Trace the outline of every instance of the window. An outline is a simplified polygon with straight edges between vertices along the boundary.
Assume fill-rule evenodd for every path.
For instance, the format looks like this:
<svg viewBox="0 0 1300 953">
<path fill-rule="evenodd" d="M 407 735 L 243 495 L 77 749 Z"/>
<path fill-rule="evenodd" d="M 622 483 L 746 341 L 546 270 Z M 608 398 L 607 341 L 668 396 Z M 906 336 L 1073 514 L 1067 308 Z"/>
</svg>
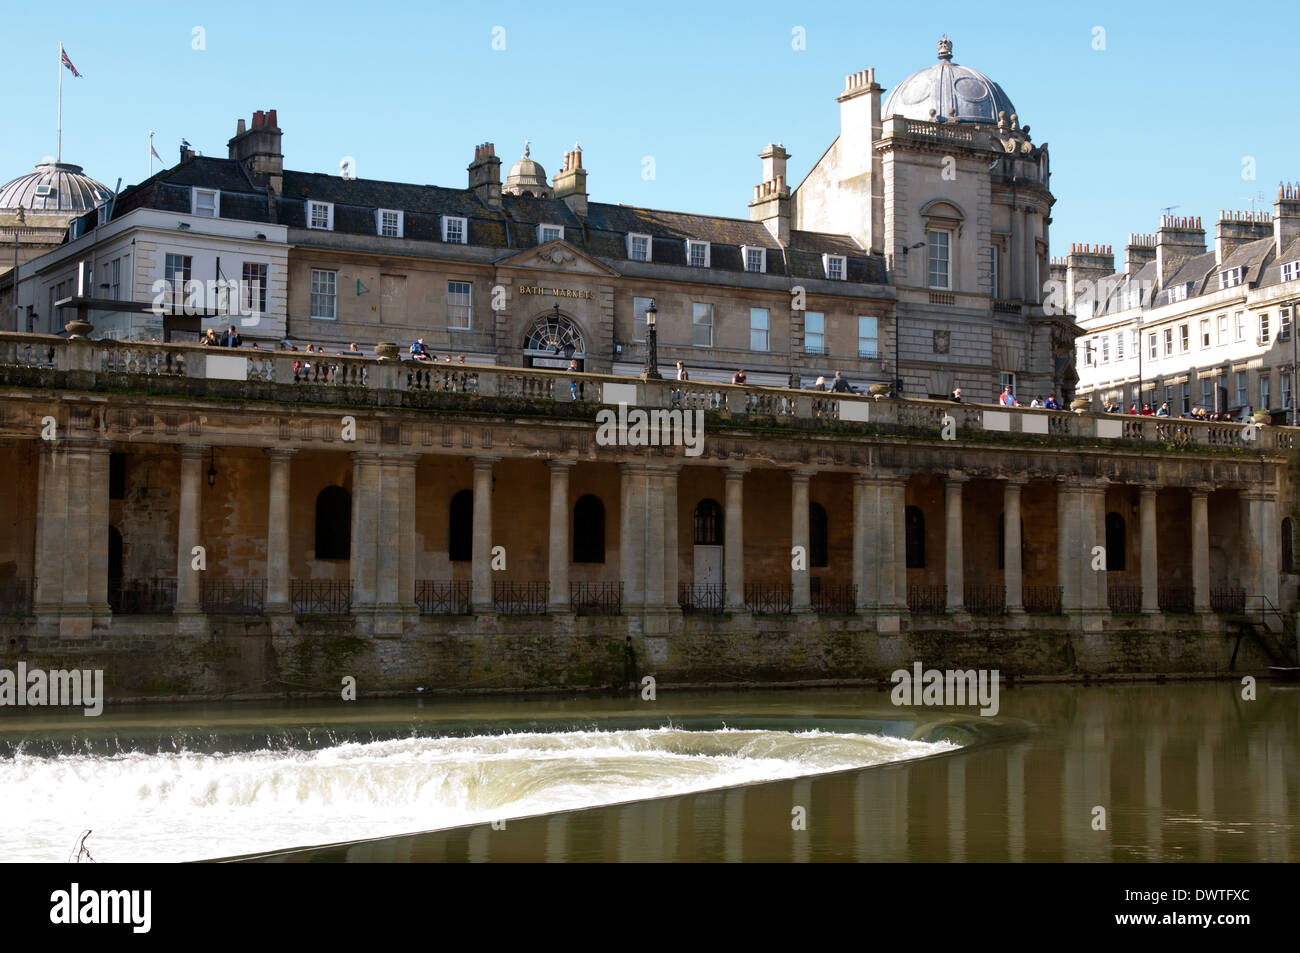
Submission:
<svg viewBox="0 0 1300 953">
<path fill-rule="evenodd" d="M 311 317 L 315 319 L 325 319 L 332 320 L 337 318 L 337 271 L 312 269 L 311 274 Z"/>
<path fill-rule="evenodd" d="M 878 337 L 878 318 L 870 316 L 858 316 L 858 353 L 860 359 L 875 359 L 879 358 Z"/>
<path fill-rule="evenodd" d="M 744 258 L 745 270 L 751 272 L 761 273 L 765 272 L 765 259 L 766 249 L 747 246 L 742 246 L 742 253 Z"/>
<path fill-rule="evenodd" d="M 1282 281 L 1291 281 L 1300 278 L 1300 260 L 1284 263 L 1281 269 L 1281 277 Z"/>
<path fill-rule="evenodd" d="M 804 338 L 805 354 L 826 355 L 824 314 L 815 312 L 805 312 L 804 325 Z"/>
<path fill-rule="evenodd" d="M 929 257 L 928 262 L 928 287 L 936 289 L 946 290 L 951 287 L 950 250 L 950 233 L 945 231 L 931 230 L 928 234 Z"/>
<path fill-rule="evenodd" d="M 1210 319 L 1201 319 L 1200 325 L 1201 343 L 1201 348 L 1208 348 L 1211 344 L 1211 334 Z"/>
<path fill-rule="evenodd" d="M 173 254 L 168 253 L 165 257 L 164 277 L 168 288 L 174 300 L 183 300 L 191 278 L 192 260 L 191 256 Z"/>
<path fill-rule="evenodd" d="M 1168 291 L 1167 297 L 1169 302 L 1178 302 L 1186 299 L 1188 291 L 1188 286 L 1185 282 L 1171 287 Z"/>
<path fill-rule="evenodd" d="M 1014 372 L 999 372 L 999 393 L 1005 387 L 1014 398 L 1016 392 L 1016 376 Z"/>
<path fill-rule="evenodd" d="M 634 297 L 633 302 L 634 313 L 633 340 L 639 342 L 646 340 L 646 332 L 645 313 L 652 302 L 652 298 L 642 297 Z"/>
<path fill-rule="evenodd" d="M 1247 403 L 1247 373 L 1240 371 L 1235 373 L 1236 393 L 1236 405 L 1243 408 Z"/>
<path fill-rule="evenodd" d="M 1237 341 L 1241 341 L 1245 340 L 1245 311 L 1239 311 L 1235 313 L 1235 332 Z"/>
<path fill-rule="evenodd" d="M 1243 268 L 1239 265 L 1238 267 L 1226 270 L 1220 273 L 1218 277 L 1218 288 L 1221 290 L 1227 288 L 1234 287 L 1241 284 L 1243 279 Z"/>
<path fill-rule="evenodd" d="M 824 272 L 827 279 L 832 280 L 845 280 L 846 276 L 846 256 L 839 255 L 823 254 L 823 260 Z"/>
<path fill-rule="evenodd" d="M 315 559 L 350 559 L 351 500 L 349 492 L 340 486 L 326 486 L 318 495 L 315 508 Z"/>
<path fill-rule="evenodd" d="M 452 562 L 465 562 L 472 561 L 473 542 L 473 490 L 463 490 L 456 493 L 450 501 L 449 514 L 448 559 Z"/>
<path fill-rule="evenodd" d="M 1181 413 L 1186 413 L 1191 410 L 1190 383 L 1185 381 L 1181 385 Z"/>
<path fill-rule="evenodd" d="M 710 243 L 691 240 L 687 240 L 687 264 L 693 267 L 710 267 Z"/>
<path fill-rule="evenodd" d="M 472 287 L 469 282 L 449 281 L 447 287 L 448 327 L 456 329 L 468 329 L 472 327 Z"/>
<path fill-rule="evenodd" d="M 1270 320 L 1267 312 L 1258 315 L 1259 327 L 1259 337 L 1258 344 L 1267 346 L 1270 342 Z"/>
<path fill-rule="evenodd" d="M 809 541 L 808 564 L 810 568 L 823 568 L 828 567 L 828 521 L 826 510 L 819 504 L 815 502 L 809 502 Z"/>
<path fill-rule="evenodd" d="M 1278 341 L 1289 341 L 1291 337 L 1291 313 L 1290 309 L 1280 309 L 1279 314 L 1279 326 Z"/>
<path fill-rule="evenodd" d="M 443 216 L 441 220 L 442 234 L 442 240 L 447 243 L 465 244 L 467 240 L 467 220 L 463 217 Z"/>
<path fill-rule="evenodd" d="M 1136 330 L 1131 332 L 1131 350 L 1134 355 L 1140 355 L 1141 337 L 1141 332 Z"/>
<path fill-rule="evenodd" d="M 694 511 L 694 524 L 693 541 L 694 545 L 722 546 L 724 538 L 723 527 L 723 511 L 721 505 L 715 500 L 706 498 L 699 502 Z"/>
<path fill-rule="evenodd" d="M 648 235 L 632 233 L 627 236 L 627 255 L 630 260 L 647 262 L 651 261 L 652 238 Z"/>
<path fill-rule="evenodd" d="M 1130 282 L 1126 287 L 1125 291 L 1123 308 L 1128 309 L 1132 309 L 1140 307 L 1142 298 L 1141 286 L 1135 282 Z"/>
<path fill-rule="evenodd" d="M 579 498 L 574 507 L 573 516 L 572 562 L 577 563 L 605 563 L 605 510 L 602 502 L 598 497 L 588 494 Z"/>
<path fill-rule="evenodd" d="M 1218 329 L 1218 345 L 1222 345 L 1228 342 L 1227 318 L 1226 314 L 1222 314 L 1217 317 Z"/>
<path fill-rule="evenodd" d="M 1284 373 L 1280 377 L 1280 387 L 1282 399 L 1282 409 L 1287 410 L 1291 409 L 1291 386 L 1292 382 L 1290 374 Z"/>
<path fill-rule="evenodd" d="M 693 303 L 693 345 L 699 347 L 713 347 L 713 326 L 714 322 L 713 305 L 704 303 Z"/>
<path fill-rule="evenodd" d="M 925 568 L 925 521 L 924 516 L 920 508 L 913 506 L 907 506 L 905 510 L 905 554 L 906 568 L 913 569 Z"/>
<path fill-rule="evenodd" d="M 1173 385 L 1165 385 L 1164 390 L 1164 403 L 1170 406 L 1172 412 L 1173 399 L 1174 400 Z"/>
<path fill-rule="evenodd" d="M 1212 378 L 1202 378 L 1201 382 L 1202 386 L 1201 395 L 1201 405 L 1208 410 L 1213 410 L 1215 406 L 1214 391 L 1214 383 Z"/>
<path fill-rule="evenodd" d="M 1282 520 L 1281 529 L 1281 572 L 1295 573 L 1294 533 L 1294 527 L 1292 519 L 1288 517 Z"/>
<path fill-rule="evenodd" d="M 1123 332 L 1120 332 L 1115 335 L 1115 357 L 1116 361 L 1122 361 L 1124 358 L 1124 336 Z"/>
<path fill-rule="evenodd" d="M 1085 367 L 1092 367 L 1097 360 L 1096 353 L 1096 345 L 1095 340 L 1090 340 L 1083 343 L 1083 363 Z"/>
<path fill-rule="evenodd" d="M 562 226 L 546 224 L 538 224 L 538 241 L 539 245 L 558 240 L 562 240 L 564 236 L 564 230 Z"/>
<path fill-rule="evenodd" d="M 114 300 L 119 300 L 121 291 L 121 267 L 122 261 L 120 257 L 112 260 L 109 265 L 109 297 Z"/>
<path fill-rule="evenodd" d="M 755 308 L 750 308 L 750 349 L 756 351 L 769 351 L 769 309 Z"/>
<path fill-rule="evenodd" d="M 1166 357 L 1173 355 L 1173 328 L 1165 328 L 1163 331 L 1163 336 L 1164 348 L 1163 352 Z"/>
<path fill-rule="evenodd" d="M 314 229 L 333 230 L 333 214 L 334 208 L 333 203 L 329 203 L 307 200 L 307 228 Z"/>
<path fill-rule="evenodd" d="M 268 265 L 260 263 L 244 262 L 242 266 L 243 298 L 243 306 L 245 311 L 256 314 L 266 313 L 266 289 Z"/>
<path fill-rule="evenodd" d="M 119 452 L 110 453 L 109 480 L 109 500 L 125 500 L 125 472 L 126 454 Z"/>
<path fill-rule="evenodd" d="M 1107 513 L 1105 519 L 1105 566 L 1107 571 L 1126 571 L 1126 527 L 1124 518 L 1120 513 L 1112 511 Z"/>
<path fill-rule="evenodd" d="M 191 192 L 192 204 L 191 211 L 194 215 L 206 217 L 219 217 L 219 200 L 220 192 L 216 190 L 211 190 L 192 188 Z"/>
<path fill-rule="evenodd" d="M 990 283 L 990 292 L 992 297 L 997 298 L 999 295 L 999 249 L 995 246 L 990 246 L 989 251 Z"/>
<path fill-rule="evenodd" d="M 1180 325 L 1178 329 L 1179 333 L 1179 347 L 1181 353 L 1186 353 L 1189 349 L 1190 345 L 1189 330 L 1189 325 L 1185 323 Z"/>
<path fill-rule="evenodd" d="M 1259 380 L 1259 400 L 1258 409 L 1265 410 L 1269 408 L 1271 401 L 1271 382 L 1269 376 L 1261 376 Z"/>
<path fill-rule="evenodd" d="M 1110 358 L 1110 341 L 1109 336 L 1105 336 L 1100 339 L 1101 359 L 1101 363 L 1108 363 Z"/>
<path fill-rule="evenodd" d="M 377 209 L 377 228 L 379 236 L 399 238 L 403 236 L 403 217 L 404 213 L 400 210 L 384 209 Z"/>
</svg>

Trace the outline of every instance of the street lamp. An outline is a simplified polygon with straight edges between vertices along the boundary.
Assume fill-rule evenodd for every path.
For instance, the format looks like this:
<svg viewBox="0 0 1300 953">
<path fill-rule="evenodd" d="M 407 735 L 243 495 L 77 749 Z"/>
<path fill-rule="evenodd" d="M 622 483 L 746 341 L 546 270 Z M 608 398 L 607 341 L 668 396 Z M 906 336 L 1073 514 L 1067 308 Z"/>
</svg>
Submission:
<svg viewBox="0 0 1300 953">
<path fill-rule="evenodd" d="M 216 482 L 217 474 L 215 466 L 215 450 L 213 447 L 210 454 L 210 466 L 207 472 L 207 481 L 210 488 L 214 487 Z"/>
<path fill-rule="evenodd" d="M 645 369 L 642 374 L 642 378 L 646 380 L 659 380 L 663 378 L 658 370 L 657 347 L 657 310 L 652 298 L 645 312 L 645 318 L 647 333 L 647 343 Z"/>
</svg>

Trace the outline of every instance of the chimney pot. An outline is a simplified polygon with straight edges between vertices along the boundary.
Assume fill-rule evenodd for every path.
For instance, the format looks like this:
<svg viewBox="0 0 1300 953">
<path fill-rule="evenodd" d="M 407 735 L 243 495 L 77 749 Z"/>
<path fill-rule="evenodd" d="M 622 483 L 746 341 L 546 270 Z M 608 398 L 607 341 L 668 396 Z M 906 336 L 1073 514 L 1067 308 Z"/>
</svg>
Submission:
<svg viewBox="0 0 1300 953">
<path fill-rule="evenodd" d="M 277 116 L 277 109 L 271 109 L 267 114 L 267 124 L 272 127 L 278 127 Z"/>
</svg>

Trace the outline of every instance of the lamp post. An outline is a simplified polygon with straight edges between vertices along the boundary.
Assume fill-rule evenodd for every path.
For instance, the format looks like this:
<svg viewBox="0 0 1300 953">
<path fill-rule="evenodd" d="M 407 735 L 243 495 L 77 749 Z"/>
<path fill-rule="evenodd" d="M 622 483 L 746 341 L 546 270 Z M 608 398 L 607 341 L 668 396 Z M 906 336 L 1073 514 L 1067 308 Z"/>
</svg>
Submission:
<svg viewBox="0 0 1300 953">
<path fill-rule="evenodd" d="M 663 378 L 658 370 L 657 347 L 657 310 L 652 298 L 650 303 L 645 312 L 645 316 L 647 335 L 647 344 L 645 369 L 642 374 L 642 378 L 646 380 L 659 380 Z"/>
</svg>

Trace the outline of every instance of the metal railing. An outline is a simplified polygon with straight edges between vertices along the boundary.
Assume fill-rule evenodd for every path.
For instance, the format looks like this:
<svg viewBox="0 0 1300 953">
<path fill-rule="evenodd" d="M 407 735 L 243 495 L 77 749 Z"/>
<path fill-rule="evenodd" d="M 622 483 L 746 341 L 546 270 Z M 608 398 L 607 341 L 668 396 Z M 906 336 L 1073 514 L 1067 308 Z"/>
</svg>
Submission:
<svg viewBox="0 0 1300 953">
<path fill-rule="evenodd" d="M 421 615 L 468 615 L 471 610 L 471 584 L 467 581 L 445 580 L 417 580 L 415 586 L 415 600 Z"/>
<path fill-rule="evenodd" d="M 572 611 L 584 614 L 595 614 L 616 615 L 621 613 L 623 594 L 623 582 L 598 582 L 592 583 L 570 582 L 570 607 Z"/>
<path fill-rule="evenodd" d="M 543 615 L 547 613 L 549 593 L 549 583 L 536 581 L 524 582 L 497 581 L 493 583 L 493 595 L 494 611 L 501 615 Z"/>
<path fill-rule="evenodd" d="M 1158 604 L 1161 611 L 1173 613 L 1191 613 L 1195 611 L 1194 589 L 1190 587 L 1160 587 L 1158 593 Z"/>
<path fill-rule="evenodd" d="M 745 583 L 745 607 L 752 612 L 762 614 L 789 614 L 791 610 L 793 591 L 792 586 L 788 584 Z"/>
<path fill-rule="evenodd" d="M 947 606 L 947 585 L 929 586 L 912 585 L 908 587 L 907 602 L 909 611 L 915 614 L 942 614 L 946 612 Z"/>
<path fill-rule="evenodd" d="M 1112 613 L 1126 615 L 1140 614 L 1142 610 L 1142 602 L 1143 588 L 1139 585 L 1109 585 L 1107 592 L 1108 607 Z"/>
<path fill-rule="evenodd" d="M 717 614 L 724 612 L 725 598 L 725 589 L 722 584 L 704 585 L 694 585 L 687 583 L 680 583 L 678 593 L 678 603 L 683 613 Z"/>
<path fill-rule="evenodd" d="M 353 587 L 351 581 L 321 580 L 290 580 L 290 601 L 294 615 L 347 615 L 351 607 Z"/>
<path fill-rule="evenodd" d="M 32 608 L 35 580 L 31 578 L 14 578 L 0 581 L 0 613 L 11 614 L 29 614 Z"/>
<path fill-rule="evenodd" d="M 1063 587 L 1059 586 L 1024 586 L 1022 592 L 1022 601 L 1025 612 L 1031 614 L 1058 615 L 1062 613 L 1062 605 Z"/>
<path fill-rule="evenodd" d="M 1212 610 L 1216 613 L 1235 614 L 1239 615 L 1245 613 L 1246 596 L 1246 589 L 1237 587 L 1211 588 L 1210 601 Z"/>
<path fill-rule="evenodd" d="M 108 595 L 110 608 L 116 614 L 130 615 L 171 613 L 175 609 L 177 592 L 177 579 L 163 577 L 143 580 L 126 580 L 110 586 Z"/>
<path fill-rule="evenodd" d="M 204 580 L 201 587 L 201 608 L 204 613 L 214 614 L 255 615 L 264 612 L 266 587 L 266 579 L 247 579 L 245 580 Z"/>
<path fill-rule="evenodd" d="M 836 585 L 822 585 L 817 592 L 811 593 L 811 603 L 815 612 L 827 614 L 853 614 L 856 610 L 857 585 L 848 584 L 838 584 Z"/>
<path fill-rule="evenodd" d="M 1004 614 L 1006 610 L 1006 589 L 1005 585 L 969 584 L 964 587 L 964 608 L 968 613 L 982 615 L 997 615 Z"/>
</svg>

